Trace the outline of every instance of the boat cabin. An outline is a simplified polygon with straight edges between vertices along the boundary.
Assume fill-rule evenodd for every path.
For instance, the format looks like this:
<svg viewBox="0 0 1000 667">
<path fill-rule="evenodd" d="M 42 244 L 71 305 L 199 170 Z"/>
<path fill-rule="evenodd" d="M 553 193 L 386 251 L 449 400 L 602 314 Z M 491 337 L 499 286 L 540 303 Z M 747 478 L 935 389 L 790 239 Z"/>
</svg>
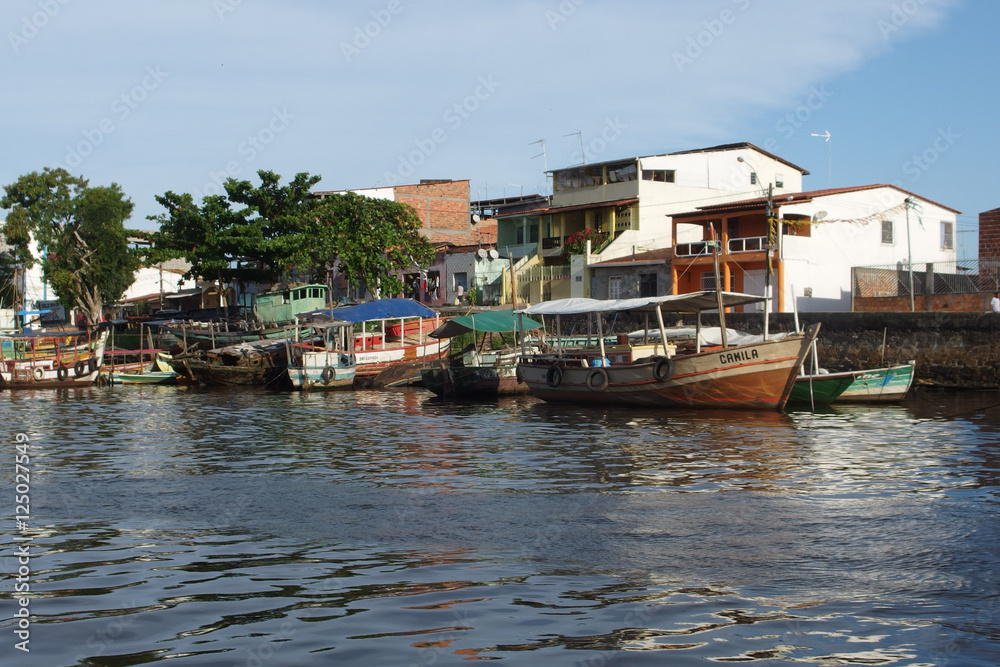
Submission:
<svg viewBox="0 0 1000 667">
<path fill-rule="evenodd" d="M 255 312 L 259 320 L 266 324 L 274 323 L 281 324 L 292 322 L 298 314 L 318 310 L 327 307 L 327 286 L 322 284 L 309 284 L 257 295 L 255 301 Z"/>
</svg>

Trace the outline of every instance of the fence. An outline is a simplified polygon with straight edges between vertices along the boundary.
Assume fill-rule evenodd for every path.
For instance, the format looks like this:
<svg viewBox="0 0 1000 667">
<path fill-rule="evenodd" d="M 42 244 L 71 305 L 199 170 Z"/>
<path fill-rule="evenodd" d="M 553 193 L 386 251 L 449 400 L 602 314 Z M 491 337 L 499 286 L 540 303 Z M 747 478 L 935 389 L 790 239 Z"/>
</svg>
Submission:
<svg viewBox="0 0 1000 667">
<path fill-rule="evenodd" d="M 1000 288 L 1000 260 L 962 260 L 951 262 L 913 264 L 911 268 L 902 263 L 892 266 L 856 267 L 852 268 L 852 290 L 854 298 L 911 296 L 911 284 L 913 296 L 924 295 L 969 294 L 996 293 Z"/>
</svg>

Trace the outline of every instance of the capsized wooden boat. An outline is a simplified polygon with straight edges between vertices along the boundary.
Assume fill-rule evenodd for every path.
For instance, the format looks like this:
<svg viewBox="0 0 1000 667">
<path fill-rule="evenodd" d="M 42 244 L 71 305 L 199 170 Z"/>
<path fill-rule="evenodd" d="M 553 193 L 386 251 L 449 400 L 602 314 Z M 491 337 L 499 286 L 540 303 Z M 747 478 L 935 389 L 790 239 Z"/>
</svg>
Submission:
<svg viewBox="0 0 1000 667">
<path fill-rule="evenodd" d="M 740 345 L 728 346 L 723 322 L 723 344 L 717 348 L 701 349 L 700 342 L 693 352 L 677 353 L 676 346 L 670 344 L 663 323 L 663 312 L 698 313 L 763 301 L 761 296 L 727 292 L 698 292 L 689 294 L 619 300 L 567 299 L 537 304 L 518 312 L 535 316 L 556 316 L 558 329 L 561 316 L 596 314 L 598 347 L 568 348 L 558 347 L 554 352 L 521 355 L 517 370 L 533 395 L 545 401 L 675 408 L 754 409 L 781 410 L 787 402 L 798 372 L 819 329 L 819 324 L 810 326 L 805 333 Z M 657 342 L 634 344 L 630 341 L 609 349 L 605 344 L 600 315 L 627 311 L 656 313 L 660 336 Z"/>
<path fill-rule="evenodd" d="M 517 379 L 517 362 L 518 352 L 514 349 L 486 349 L 487 341 L 492 339 L 492 333 L 506 333 L 515 334 L 518 330 L 518 319 L 511 310 L 491 310 L 452 318 L 430 333 L 433 338 L 449 338 L 468 333 L 474 334 L 478 339 L 468 348 L 421 370 L 421 378 L 423 386 L 439 396 L 451 398 L 489 399 L 501 396 L 528 393 L 528 387 Z M 526 317 L 519 317 L 524 331 L 541 328 L 541 323 Z"/>
<path fill-rule="evenodd" d="M 0 385 L 8 389 L 25 388 L 64 388 L 93 385 L 98 378 L 108 337 L 108 329 L 80 331 L 34 331 L 2 336 L 0 347 Z"/>
</svg>

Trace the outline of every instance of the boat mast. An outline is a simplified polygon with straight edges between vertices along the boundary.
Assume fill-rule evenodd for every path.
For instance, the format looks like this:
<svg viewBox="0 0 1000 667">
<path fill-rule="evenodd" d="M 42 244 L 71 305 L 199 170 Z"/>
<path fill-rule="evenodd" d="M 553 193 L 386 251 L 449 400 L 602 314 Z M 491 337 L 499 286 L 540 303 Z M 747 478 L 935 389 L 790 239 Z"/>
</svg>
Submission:
<svg viewBox="0 0 1000 667">
<path fill-rule="evenodd" d="M 711 235 L 711 245 L 713 252 L 713 257 L 714 273 L 719 316 L 722 347 L 724 349 L 728 348 L 724 306 L 723 305 L 723 294 L 720 285 L 719 241 L 717 239 L 714 224 L 710 223 Z"/>
</svg>

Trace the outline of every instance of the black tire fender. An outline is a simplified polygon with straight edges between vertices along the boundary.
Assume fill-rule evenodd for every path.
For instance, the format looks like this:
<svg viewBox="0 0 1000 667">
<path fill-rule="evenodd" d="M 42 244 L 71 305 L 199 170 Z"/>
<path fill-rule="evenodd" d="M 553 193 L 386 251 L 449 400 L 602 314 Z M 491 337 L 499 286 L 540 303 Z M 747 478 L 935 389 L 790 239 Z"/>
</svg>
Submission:
<svg viewBox="0 0 1000 667">
<path fill-rule="evenodd" d="M 328 384 L 331 380 L 332 381 L 335 375 L 335 371 L 333 367 L 327 365 L 324 369 L 321 376 L 324 383 Z"/>
<path fill-rule="evenodd" d="M 596 368 L 587 375 L 586 383 L 589 389 L 593 391 L 604 391 L 609 386 L 609 379 L 607 371 L 603 368 Z"/>
<path fill-rule="evenodd" d="M 82 377 L 87 371 L 87 362 L 82 360 L 75 363 L 74 369 L 74 375 L 78 378 Z"/>
<path fill-rule="evenodd" d="M 658 381 L 664 381 L 670 379 L 673 375 L 673 361 L 666 357 L 660 357 L 657 361 L 653 368 L 653 376 Z"/>
<path fill-rule="evenodd" d="M 561 367 L 553 363 L 547 370 L 546 375 L 546 383 L 549 387 L 554 388 L 560 386 L 563 378 L 563 372 Z"/>
</svg>

